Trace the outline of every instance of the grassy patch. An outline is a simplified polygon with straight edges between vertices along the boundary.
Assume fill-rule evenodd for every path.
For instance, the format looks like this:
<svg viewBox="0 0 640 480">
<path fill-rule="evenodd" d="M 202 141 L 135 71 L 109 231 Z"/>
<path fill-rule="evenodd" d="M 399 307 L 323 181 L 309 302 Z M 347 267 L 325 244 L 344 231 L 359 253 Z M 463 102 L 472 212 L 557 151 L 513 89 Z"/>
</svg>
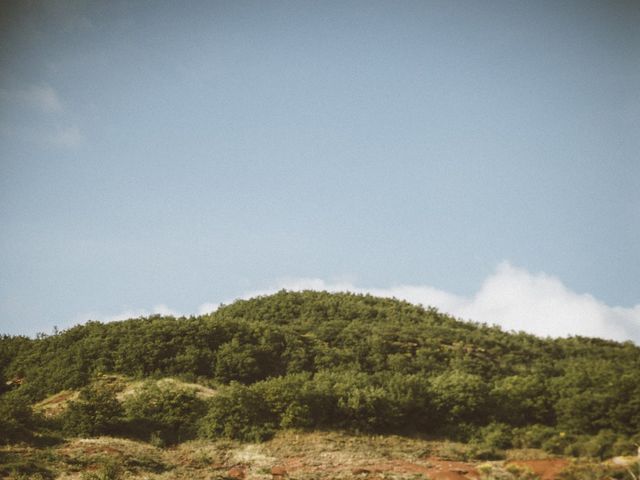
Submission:
<svg viewBox="0 0 640 480">
<path fill-rule="evenodd" d="M 0 477 L 14 479 L 39 479 L 46 480 L 56 478 L 56 472 L 50 467 L 54 460 L 50 451 L 46 450 L 38 450 L 26 449 L 4 450 L 0 452 Z"/>
</svg>

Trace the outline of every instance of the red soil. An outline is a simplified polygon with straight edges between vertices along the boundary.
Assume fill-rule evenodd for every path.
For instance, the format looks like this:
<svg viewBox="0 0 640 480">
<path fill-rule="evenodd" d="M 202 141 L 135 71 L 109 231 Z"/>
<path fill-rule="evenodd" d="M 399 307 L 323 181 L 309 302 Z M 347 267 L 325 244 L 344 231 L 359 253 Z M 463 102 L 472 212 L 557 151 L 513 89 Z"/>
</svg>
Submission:
<svg viewBox="0 0 640 480">
<path fill-rule="evenodd" d="M 555 480 L 560 473 L 569 463 L 567 459 L 542 459 L 538 460 L 518 460 L 507 462 L 510 464 L 526 467 L 535 473 L 540 476 L 541 480 Z"/>
<path fill-rule="evenodd" d="M 289 472 L 300 471 L 311 471 L 316 470 L 325 472 L 329 470 L 337 471 L 349 470 L 352 475 L 370 479 L 371 480 L 384 473 L 396 473 L 403 474 L 420 473 L 424 474 L 433 480 L 478 480 L 479 474 L 472 464 L 463 462 L 443 460 L 438 458 L 428 458 L 420 463 L 415 463 L 399 460 L 393 460 L 354 467 L 307 467 L 298 459 L 293 459 L 286 462 L 286 470 Z"/>
</svg>

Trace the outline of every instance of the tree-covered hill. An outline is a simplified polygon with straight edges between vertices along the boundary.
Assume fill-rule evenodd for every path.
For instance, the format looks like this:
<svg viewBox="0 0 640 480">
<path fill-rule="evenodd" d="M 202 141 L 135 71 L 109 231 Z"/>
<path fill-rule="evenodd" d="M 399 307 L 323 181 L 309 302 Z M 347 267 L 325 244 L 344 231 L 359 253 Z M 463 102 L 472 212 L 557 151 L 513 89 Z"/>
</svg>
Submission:
<svg viewBox="0 0 640 480">
<path fill-rule="evenodd" d="M 41 335 L 35 339 L 5 336 L 0 339 L 0 371 L 3 383 L 19 378 L 20 386 L 5 386 L 3 397 L 21 397 L 33 402 L 58 391 L 86 387 L 100 374 L 115 373 L 131 377 L 179 376 L 187 380 L 217 385 L 221 389 L 200 420 L 199 434 L 211 437 L 261 438 L 280 428 L 339 428 L 381 432 L 441 434 L 464 439 L 479 435 L 498 436 L 520 428 L 523 445 L 530 436 L 531 444 L 549 442 L 561 444 L 572 435 L 608 435 L 628 437 L 640 432 L 640 348 L 630 342 L 622 343 L 591 338 L 542 339 L 529 334 L 506 332 L 496 327 L 460 321 L 439 312 L 400 301 L 346 293 L 282 291 L 274 295 L 238 301 L 211 314 L 186 318 L 155 316 L 105 324 L 93 321 L 50 336 Z"/>
</svg>

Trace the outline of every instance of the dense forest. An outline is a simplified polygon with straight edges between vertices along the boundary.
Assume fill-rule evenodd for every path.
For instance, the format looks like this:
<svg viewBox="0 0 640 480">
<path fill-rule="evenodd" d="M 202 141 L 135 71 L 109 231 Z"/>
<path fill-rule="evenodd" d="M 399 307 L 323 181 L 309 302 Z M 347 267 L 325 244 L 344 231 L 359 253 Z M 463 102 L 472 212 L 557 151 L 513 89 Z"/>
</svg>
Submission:
<svg viewBox="0 0 640 480">
<path fill-rule="evenodd" d="M 263 440 L 279 429 L 326 429 L 428 436 L 474 442 L 489 453 L 505 447 L 542 448 L 558 453 L 602 456 L 633 451 L 640 429 L 640 348 L 631 342 L 621 343 L 592 338 L 545 339 L 520 332 L 506 332 L 497 327 L 463 321 L 402 301 L 345 293 L 282 291 L 274 295 L 241 300 L 204 316 L 181 318 L 154 316 L 104 324 L 94 321 L 35 339 L 19 336 L 0 337 L 0 374 L 3 392 L 0 398 L 0 435 L 5 443 L 43 426 L 79 435 L 136 435 L 169 443 L 195 437 Z M 162 389 L 151 383 L 124 403 L 116 400 L 114 387 L 98 379 L 112 374 L 141 379 L 175 377 L 216 388 L 217 394 L 206 401 L 183 389 Z M 26 406 L 64 389 L 82 390 L 78 398 L 57 422 L 39 420 Z"/>
</svg>

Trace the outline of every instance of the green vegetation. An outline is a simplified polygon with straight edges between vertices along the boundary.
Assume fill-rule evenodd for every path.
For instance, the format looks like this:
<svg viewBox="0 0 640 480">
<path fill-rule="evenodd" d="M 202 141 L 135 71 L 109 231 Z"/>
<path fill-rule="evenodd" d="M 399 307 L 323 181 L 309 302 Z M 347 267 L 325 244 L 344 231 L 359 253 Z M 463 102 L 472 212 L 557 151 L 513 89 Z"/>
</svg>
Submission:
<svg viewBox="0 0 640 480">
<path fill-rule="evenodd" d="M 162 446 L 195 438 L 199 419 L 206 413 L 206 405 L 204 401 L 198 398 L 195 392 L 189 389 L 167 385 L 160 386 L 155 382 L 146 382 L 140 389 L 124 400 L 127 424 L 124 431 L 135 437 L 151 441 L 157 446 Z"/>
<path fill-rule="evenodd" d="M 528 334 L 504 332 L 497 327 L 460 321 L 441 313 L 404 302 L 361 295 L 282 291 L 274 295 L 236 302 L 206 316 L 184 318 L 155 316 L 105 324 L 93 321 L 50 336 L 0 338 L 0 372 L 3 382 L 21 378 L 21 384 L 0 395 L 0 429 L 5 443 L 25 436 L 37 423 L 24 406 L 65 389 L 82 389 L 58 422 L 67 434 L 86 436 L 108 434 L 139 438 L 163 446 L 198 437 L 264 441 L 283 429 L 336 429 L 366 433 L 418 434 L 469 442 L 476 458 L 499 458 L 509 448 L 542 448 L 555 453 L 603 458 L 633 452 L 640 430 L 640 348 L 630 342 L 622 343 L 591 338 L 543 339 Z M 95 381 L 108 373 L 141 379 L 173 376 L 215 387 L 218 393 L 207 400 L 194 391 L 147 382 L 133 394 L 117 399 L 118 389 Z"/>
<path fill-rule="evenodd" d="M 114 389 L 104 385 L 98 384 L 85 387 L 80 392 L 78 399 L 70 402 L 62 417 L 63 430 L 68 434 L 87 437 L 117 433 L 123 414 L 123 409 L 116 397 L 116 393 Z"/>
<path fill-rule="evenodd" d="M 17 392 L 12 392 L 0 396 L 0 444 L 24 440 L 28 440 L 31 436 L 31 431 L 36 425 L 36 418 L 28 401 Z"/>
</svg>

